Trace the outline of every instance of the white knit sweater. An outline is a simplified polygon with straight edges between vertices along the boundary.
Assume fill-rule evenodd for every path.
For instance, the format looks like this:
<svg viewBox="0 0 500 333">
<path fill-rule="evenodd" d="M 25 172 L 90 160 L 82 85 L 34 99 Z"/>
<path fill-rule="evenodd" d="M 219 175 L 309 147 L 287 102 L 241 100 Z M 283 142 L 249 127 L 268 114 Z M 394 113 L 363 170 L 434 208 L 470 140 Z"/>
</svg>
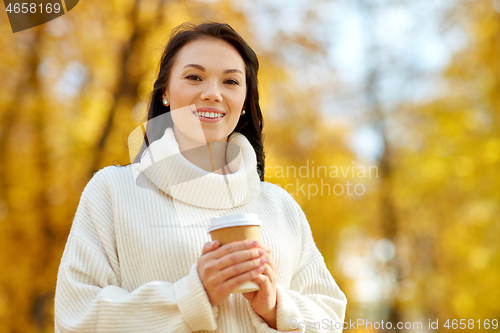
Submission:
<svg viewBox="0 0 500 333">
<path fill-rule="evenodd" d="M 95 173 L 83 191 L 58 271 L 55 301 L 55 332 L 173 332 L 212 331 L 228 333 L 249 332 L 275 332 L 253 309 L 247 300 L 240 294 L 231 294 L 228 300 L 212 308 L 197 271 L 196 262 L 202 252 L 203 245 L 211 239 L 207 231 L 210 216 L 249 212 L 257 213 L 263 223 L 261 230 L 261 241 L 270 246 L 272 258 L 277 268 L 277 331 L 317 332 L 342 332 L 332 329 L 331 322 L 344 322 L 346 298 L 325 266 L 324 259 L 314 243 L 308 222 L 302 210 L 293 197 L 280 187 L 266 182 L 260 182 L 256 168 L 256 154 L 246 137 L 234 131 L 228 141 L 240 148 L 238 164 L 231 169 L 234 173 L 225 176 L 207 172 L 190 163 L 180 153 L 173 131 L 168 127 L 163 137 L 150 145 L 150 153 L 143 155 L 141 162 L 124 167 L 109 166 Z M 305 328 L 307 322 L 321 322 L 323 330 Z"/>
</svg>

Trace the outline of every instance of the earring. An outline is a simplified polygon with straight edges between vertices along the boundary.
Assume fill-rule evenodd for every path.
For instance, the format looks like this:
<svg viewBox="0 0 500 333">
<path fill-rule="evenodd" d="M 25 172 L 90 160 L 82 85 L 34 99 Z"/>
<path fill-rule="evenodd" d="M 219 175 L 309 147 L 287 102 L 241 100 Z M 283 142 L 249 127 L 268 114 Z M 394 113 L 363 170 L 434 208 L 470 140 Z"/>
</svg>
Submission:
<svg viewBox="0 0 500 333">
<path fill-rule="evenodd" d="M 242 110 L 241 115 L 244 115 L 245 114 L 245 110 Z"/>
<path fill-rule="evenodd" d="M 163 102 L 165 106 L 169 103 L 168 102 L 167 99 L 164 99 Z"/>
</svg>

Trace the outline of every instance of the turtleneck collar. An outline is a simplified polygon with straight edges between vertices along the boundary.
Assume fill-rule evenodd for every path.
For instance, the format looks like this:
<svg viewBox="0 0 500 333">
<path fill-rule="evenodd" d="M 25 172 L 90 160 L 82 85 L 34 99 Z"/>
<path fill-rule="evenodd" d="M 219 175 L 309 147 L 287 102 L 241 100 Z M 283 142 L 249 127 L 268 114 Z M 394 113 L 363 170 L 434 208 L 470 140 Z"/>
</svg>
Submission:
<svg viewBox="0 0 500 333">
<path fill-rule="evenodd" d="M 260 179 L 256 169 L 257 163 L 255 151 L 246 137 L 240 133 L 234 131 L 229 137 L 226 152 L 226 157 L 229 162 L 228 167 L 232 173 L 227 175 L 222 175 L 208 172 L 193 164 L 181 154 L 172 127 L 167 127 L 162 138 L 153 142 L 143 154 L 139 163 L 132 164 L 136 184 L 141 187 L 150 188 L 149 182 L 173 198 L 188 204 L 204 208 L 219 209 L 227 209 L 243 205 L 249 202 L 260 193 Z"/>
</svg>

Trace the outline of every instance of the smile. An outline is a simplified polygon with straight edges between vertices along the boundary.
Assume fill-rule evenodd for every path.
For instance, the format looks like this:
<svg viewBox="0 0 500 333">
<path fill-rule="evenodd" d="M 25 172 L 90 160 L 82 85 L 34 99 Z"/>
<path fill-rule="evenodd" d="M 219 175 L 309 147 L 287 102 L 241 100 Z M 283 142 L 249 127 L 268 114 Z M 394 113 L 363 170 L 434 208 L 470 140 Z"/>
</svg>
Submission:
<svg viewBox="0 0 500 333">
<path fill-rule="evenodd" d="M 211 119 L 222 118 L 226 115 L 223 113 L 205 112 L 199 112 L 193 111 L 193 114 L 199 117 L 200 117 Z"/>
<path fill-rule="evenodd" d="M 193 111 L 193 115 L 200 121 L 204 123 L 215 123 L 220 121 L 224 118 L 225 114 L 224 113 L 212 112 L 201 112 Z"/>
</svg>

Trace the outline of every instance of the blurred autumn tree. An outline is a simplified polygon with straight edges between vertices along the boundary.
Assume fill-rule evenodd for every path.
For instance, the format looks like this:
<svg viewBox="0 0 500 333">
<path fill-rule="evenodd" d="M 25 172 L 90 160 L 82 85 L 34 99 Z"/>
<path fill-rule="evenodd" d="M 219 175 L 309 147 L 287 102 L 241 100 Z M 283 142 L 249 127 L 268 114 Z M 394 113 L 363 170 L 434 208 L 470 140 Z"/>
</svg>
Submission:
<svg viewBox="0 0 500 333">
<path fill-rule="evenodd" d="M 455 15 L 459 15 L 470 40 L 468 47 L 454 57 L 444 74 L 446 85 L 443 97 L 431 103 L 423 105 L 411 105 L 401 112 L 401 117 L 409 117 L 412 126 L 408 128 L 421 141 L 417 150 L 401 150 L 397 155 L 398 165 L 394 179 L 397 186 L 396 199 L 398 203 L 403 232 L 408 235 L 406 245 L 408 258 L 412 263 L 412 272 L 410 276 L 418 284 L 414 299 L 405 303 L 405 311 L 418 307 L 427 318 L 438 318 L 444 322 L 449 318 L 498 319 L 500 312 L 500 290 L 497 286 L 500 276 L 499 236 L 500 232 L 500 118 L 500 65 L 497 58 L 500 53 L 500 6 L 495 10 L 493 1 L 472 1 L 464 3 Z"/>
<path fill-rule="evenodd" d="M 456 20 L 467 34 L 468 45 L 451 59 L 450 64 L 442 74 L 443 82 L 438 98 L 431 102 L 408 102 L 400 104 L 395 112 L 382 115 L 385 148 L 379 163 L 382 178 L 375 197 L 387 199 L 393 212 L 392 225 L 388 226 L 387 209 L 381 201 L 373 210 L 366 195 L 360 207 L 367 207 L 366 211 L 376 213 L 371 221 L 379 226 L 378 231 L 369 230 L 347 240 L 362 241 L 353 246 L 343 245 L 346 253 L 359 251 L 360 255 L 347 255 L 347 260 L 356 260 L 368 254 L 377 274 L 371 278 L 375 281 L 389 275 L 389 284 L 382 284 L 382 293 L 388 297 L 373 304 L 354 303 L 347 313 L 354 319 L 367 317 L 374 321 L 386 320 L 421 321 L 425 330 L 428 320 L 440 320 L 440 331 L 447 331 L 442 325 L 449 319 L 474 319 L 477 331 L 477 320 L 498 319 L 500 314 L 499 289 L 496 285 L 500 277 L 499 237 L 500 233 L 500 133 L 499 129 L 500 99 L 500 66 L 497 58 L 500 53 L 500 4 L 493 1 L 465 1 L 457 3 L 447 19 Z M 380 260 L 380 253 L 374 245 L 377 238 L 389 239 L 395 246 L 395 253 L 391 260 Z M 353 296 L 361 292 L 370 293 L 365 284 L 355 284 L 353 278 L 348 289 Z M 367 222 L 366 214 L 359 212 L 358 219 L 364 217 Z M 375 103 L 374 114 L 380 106 Z M 410 147 L 400 142 L 411 142 Z"/>
</svg>

